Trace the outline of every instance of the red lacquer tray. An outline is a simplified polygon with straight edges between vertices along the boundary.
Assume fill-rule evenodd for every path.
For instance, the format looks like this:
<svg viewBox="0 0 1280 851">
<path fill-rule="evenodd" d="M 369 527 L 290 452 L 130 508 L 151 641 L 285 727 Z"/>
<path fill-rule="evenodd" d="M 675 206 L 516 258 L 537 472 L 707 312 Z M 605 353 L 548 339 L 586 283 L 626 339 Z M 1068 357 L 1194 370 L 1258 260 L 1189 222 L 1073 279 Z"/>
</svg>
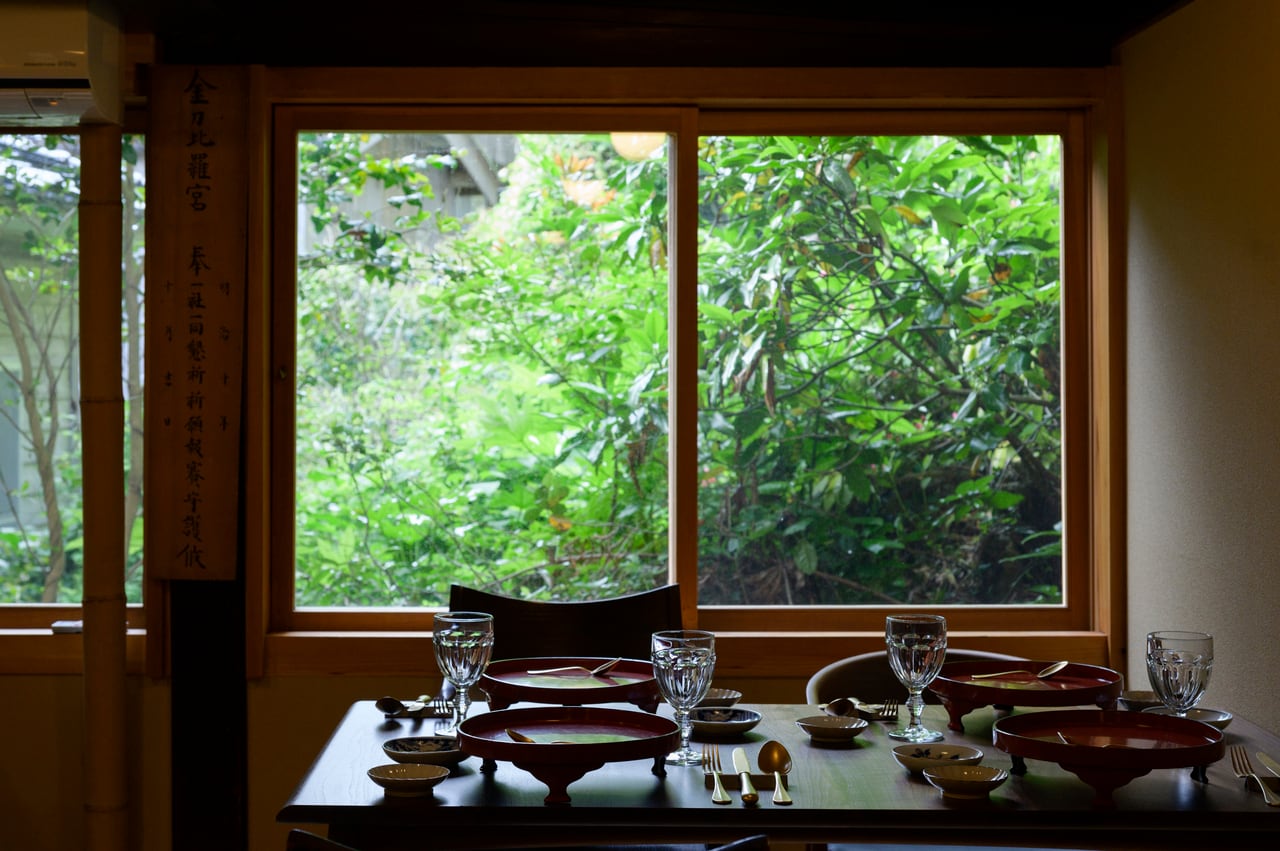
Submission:
<svg viewBox="0 0 1280 851">
<path fill-rule="evenodd" d="M 631 703 L 648 712 L 655 712 L 660 701 L 660 692 L 649 661 L 623 659 L 611 668 L 606 675 L 594 676 L 584 670 L 570 671 L 553 674 L 532 675 L 528 671 L 573 666 L 592 669 L 608 661 L 608 657 L 535 657 L 494 661 L 489 664 L 479 683 L 479 688 L 487 694 L 490 708 L 496 710 L 505 709 L 516 703 L 525 702 L 578 706 L 607 703 Z"/>
<path fill-rule="evenodd" d="M 1025 774 L 1027 758 L 1057 763 L 1092 787 L 1095 792 L 1095 806 L 1113 806 L 1112 791 L 1154 769 L 1192 767 L 1192 777 L 1207 783 L 1206 767 L 1224 756 L 1223 732 L 1206 724 L 1185 718 L 1123 711 L 1082 709 L 1023 713 L 997 720 L 993 728 L 993 744 L 1013 756 L 1013 774 Z"/>
<path fill-rule="evenodd" d="M 567 791 L 568 785 L 608 763 L 654 758 L 654 775 L 665 776 L 664 757 L 680 746 L 679 728 L 671 719 L 646 712 L 611 708 L 548 706 L 492 711 L 466 719 L 459 728 L 459 744 L 462 751 L 482 758 L 486 762 L 481 771 L 496 771 L 495 761 L 507 761 L 529 773 L 548 786 L 545 804 L 567 804 L 572 801 Z M 535 742 L 513 741 L 509 729 Z"/>
<path fill-rule="evenodd" d="M 1070 663 L 1058 673 L 1041 680 L 1032 674 L 973 680 L 973 675 L 1025 668 L 1028 672 L 1036 672 L 1048 666 L 1050 662 L 1040 661 L 975 660 L 946 663 L 929 687 L 947 708 L 950 729 L 963 732 L 962 717 L 977 708 L 990 705 L 1001 707 L 1062 707 L 1095 705 L 1101 708 L 1113 709 L 1123 689 L 1123 676 L 1110 668 L 1079 663 Z"/>
</svg>

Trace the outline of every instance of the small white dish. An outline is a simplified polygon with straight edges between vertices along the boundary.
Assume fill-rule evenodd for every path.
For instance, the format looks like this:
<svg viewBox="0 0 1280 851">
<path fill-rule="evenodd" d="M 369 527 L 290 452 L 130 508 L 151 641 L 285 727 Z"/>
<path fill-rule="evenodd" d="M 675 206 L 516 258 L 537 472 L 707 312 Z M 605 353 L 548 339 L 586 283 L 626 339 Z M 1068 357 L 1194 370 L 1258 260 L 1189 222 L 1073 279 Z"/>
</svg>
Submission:
<svg viewBox="0 0 1280 851">
<path fill-rule="evenodd" d="M 1208 724 L 1220 730 L 1225 729 L 1233 718 L 1232 713 L 1223 710 L 1194 707 L 1187 711 L 1186 718 Z M 1143 712 L 1158 715 L 1172 716 L 1176 713 L 1167 707 L 1162 705 L 1144 709 Z"/>
<path fill-rule="evenodd" d="M 689 712 L 694 735 L 703 738 L 727 737 L 740 735 L 755 727 L 763 718 L 759 712 L 747 709 L 727 707 L 696 707 Z"/>
<path fill-rule="evenodd" d="M 849 743 L 869 726 L 865 719 L 855 717 L 841 716 L 821 715 L 800 718 L 795 722 L 799 728 L 809 735 L 812 741 L 823 743 Z"/>
<path fill-rule="evenodd" d="M 913 774 L 920 774 L 929 768 L 951 765 L 975 765 L 980 763 L 984 756 L 983 751 L 978 748 L 966 745 L 938 743 L 934 744 L 911 744 L 896 746 L 892 752 L 895 760 L 903 767 Z"/>
<path fill-rule="evenodd" d="M 711 688 L 704 699 L 696 707 L 711 707 L 726 708 L 734 706 L 742 697 L 742 693 L 736 690 L 724 688 Z"/>
<path fill-rule="evenodd" d="M 453 766 L 468 758 L 467 754 L 461 751 L 456 738 L 445 736 L 424 736 L 395 738 L 384 742 L 382 746 L 384 753 L 393 760 L 400 763 L 408 763 Z"/>
<path fill-rule="evenodd" d="M 432 794 L 433 787 L 449 776 L 449 769 L 445 766 L 404 763 L 395 763 L 372 767 L 367 773 L 371 780 L 383 788 L 387 796 L 398 797 L 418 797 Z"/>
<path fill-rule="evenodd" d="M 923 774 L 929 783 L 939 789 L 944 797 L 959 799 L 979 799 L 987 797 L 990 792 L 1008 779 L 1008 771 L 989 766 L 977 765 L 944 765 L 924 769 Z"/>
</svg>

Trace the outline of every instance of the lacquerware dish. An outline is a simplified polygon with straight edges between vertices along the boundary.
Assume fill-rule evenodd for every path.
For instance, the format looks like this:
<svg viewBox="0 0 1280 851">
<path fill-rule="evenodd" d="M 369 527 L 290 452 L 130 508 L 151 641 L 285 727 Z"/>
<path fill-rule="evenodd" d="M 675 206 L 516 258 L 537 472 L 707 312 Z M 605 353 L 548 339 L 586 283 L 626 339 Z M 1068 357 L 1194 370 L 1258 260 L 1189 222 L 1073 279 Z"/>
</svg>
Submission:
<svg viewBox="0 0 1280 851">
<path fill-rule="evenodd" d="M 704 699 L 696 707 L 714 707 L 725 708 L 734 706 L 742 697 L 742 692 L 732 689 L 712 687 Z"/>
<path fill-rule="evenodd" d="M 533 657 L 528 658 L 497 660 L 489 664 L 478 685 L 487 696 L 490 708 L 496 710 L 506 709 L 516 703 L 525 702 L 566 706 L 583 706 L 607 703 L 630 703 L 648 712 L 655 712 L 661 699 L 650 661 L 621 658 L 606 674 L 592 675 L 589 670 L 611 660 L 607 657 Z M 568 668 L 557 673 L 535 674 L 528 673 L 555 668 Z"/>
<path fill-rule="evenodd" d="M 1079 709 L 1023 713 L 998 719 L 993 726 L 993 744 L 1013 757 L 1012 774 L 1027 773 L 1026 759 L 1054 762 L 1077 776 L 1095 790 L 1094 806 L 1112 807 L 1114 790 L 1155 769 L 1191 767 L 1193 777 L 1206 782 L 1206 766 L 1222 758 L 1225 751 L 1222 731 L 1198 721 L 1152 713 L 1111 710 Z"/>
<path fill-rule="evenodd" d="M 689 712 L 693 728 L 693 736 L 701 739 L 738 737 L 755 727 L 762 719 L 761 713 L 754 710 L 740 708 L 696 707 Z"/>
<path fill-rule="evenodd" d="M 449 776 L 449 769 L 443 766 L 434 765 L 394 763 L 376 766 L 368 770 L 367 774 L 372 781 L 382 787 L 385 795 L 393 797 L 418 797 L 432 794 L 435 786 Z"/>
<path fill-rule="evenodd" d="M 868 722 L 861 718 L 843 716 L 818 715 L 803 717 L 795 721 L 796 725 L 810 737 L 811 743 L 829 745 L 836 744 L 847 745 L 869 726 Z"/>
<path fill-rule="evenodd" d="M 1106 709 L 1113 709 L 1123 689 L 1123 676 L 1110 668 L 1079 663 L 1068 663 L 1061 671 L 1043 679 L 1033 674 L 1046 667 L 1050 662 L 1029 660 L 1016 663 L 1013 667 L 1026 669 L 1026 675 L 1012 675 L 974 680 L 973 675 L 1011 670 L 1009 660 L 967 660 L 944 664 L 929 688 L 945 706 L 949 715 L 948 728 L 963 733 L 963 716 L 982 706 L 1065 707 L 1094 705 Z"/>
<path fill-rule="evenodd" d="M 966 745 L 939 743 L 931 744 L 907 744 L 894 747 L 892 752 L 896 762 L 913 774 L 921 774 L 927 769 L 950 765 L 975 765 L 981 763 L 984 753 L 978 748 Z"/>
<path fill-rule="evenodd" d="M 980 799 L 988 797 L 989 793 L 1007 780 L 1009 772 L 991 766 L 973 765 L 945 765 L 929 767 L 923 771 L 924 778 L 932 785 L 939 789 L 944 797 L 959 799 Z"/>
<path fill-rule="evenodd" d="M 1194 707 L 1187 711 L 1186 718 L 1208 724 L 1220 730 L 1224 730 L 1230 723 L 1233 718 L 1233 714 L 1224 710 Z M 1157 715 L 1174 716 L 1173 710 L 1161 705 L 1142 710 L 1146 713 Z"/>
<path fill-rule="evenodd" d="M 469 757 L 460 750 L 456 739 L 450 736 L 424 736 L 422 737 L 403 737 L 389 740 L 383 743 L 383 751 L 390 758 L 399 763 L 426 764 L 452 767 Z"/>
<path fill-rule="evenodd" d="M 673 720 L 653 713 L 602 707 L 544 706 L 491 711 L 468 718 L 459 726 L 459 745 L 464 752 L 486 760 L 486 768 L 494 762 L 504 761 L 530 773 L 549 788 L 544 804 L 567 804 L 572 802 L 566 787 L 591 771 L 611 762 L 652 759 L 654 774 L 665 775 L 664 757 L 680 746 L 679 729 Z"/>
</svg>

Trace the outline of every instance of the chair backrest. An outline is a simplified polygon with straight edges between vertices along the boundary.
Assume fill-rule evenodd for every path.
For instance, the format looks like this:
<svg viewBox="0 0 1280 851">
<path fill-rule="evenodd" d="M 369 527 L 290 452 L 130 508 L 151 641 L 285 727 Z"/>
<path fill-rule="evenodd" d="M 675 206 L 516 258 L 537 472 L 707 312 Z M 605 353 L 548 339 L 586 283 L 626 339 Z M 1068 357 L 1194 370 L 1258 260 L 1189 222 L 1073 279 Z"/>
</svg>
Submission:
<svg viewBox="0 0 1280 851">
<path fill-rule="evenodd" d="M 524 600 L 459 585 L 451 585 L 449 605 L 452 610 L 488 612 L 494 616 L 494 640 L 492 659 L 555 656 L 592 656 L 649 659 L 650 636 L 653 631 L 682 628 L 679 585 L 671 584 L 654 589 L 595 601 L 555 602 Z"/>
<path fill-rule="evenodd" d="M 856 655 L 835 661 L 812 674 L 806 684 L 806 701 L 810 704 L 823 704 L 840 697 L 856 697 L 869 702 L 878 702 L 887 698 L 903 698 L 905 690 L 890 668 L 886 650 L 879 650 Z M 983 659 L 1017 661 L 1026 658 L 991 652 L 947 647 L 946 662 Z M 926 689 L 923 697 L 927 703 L 939 703 L 938 698 Z"/>
<path fill-rule="evenodd" d="M 326 838 L 306 830 L 298 828 L 289 830 L 286 841 L 286 851 L 357 851 L 350 846 Z"/>
</svg>

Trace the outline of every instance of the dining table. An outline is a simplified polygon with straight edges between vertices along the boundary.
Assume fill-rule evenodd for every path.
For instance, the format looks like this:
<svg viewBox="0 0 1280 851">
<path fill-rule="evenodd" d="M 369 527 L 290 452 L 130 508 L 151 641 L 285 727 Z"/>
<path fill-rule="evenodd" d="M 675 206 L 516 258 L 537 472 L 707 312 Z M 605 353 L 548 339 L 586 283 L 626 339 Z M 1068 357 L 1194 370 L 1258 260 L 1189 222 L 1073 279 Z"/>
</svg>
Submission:
<svg viewBox="0 0 1280 851">
<path fill-rule="evenodd" d="M 1047 848 L 1145 850 L 1273 847 L 1280 834 L 1280 807 L 1267 807 L 1258 787 L 1238 778 L 1225 755 L 1204 766 L 1153 769 L 1120 784 L 1103 803 L 1093 787 L 1055 762 L 1013 756 L 992 743 L 998 720 L 1040 708 L 977 707 L 964 716 L 962 730 L 949 729 L 947 710 L 934 704 L 924 706 L 922 722 L 945 735 L 943 744 L 968 744 L 983 750 L 982 764 L 1010 770 L 1008 779 L 983 798 L 946 798 L 922 776 L 908 772 L 893 757 L 893 748 L 903 743 L 888 736 L 891 722 L 872 721 L 852 740 L 830 744 L 812 740 L 795 722 L 821 713 L 821 707 L 802 704 L 737 704 L 760 713 L 760 721 L 747 731 L 693 745 L 718 744 L 732 800 L 728 805 L 713 803 L 711 787 L 701 766 L 668 766 L 653 758 L 608 762 L 570 783 L 568 803 L 547 804 L 547 785 L 511 762 L 470 757 L 455 766 L 450 775 L 423 797 L 390 797 L 366 775 L 369 768 L 390 762 L 381 747 L 390 738 L 435 734 L 436 719 L 387 717 L 370 699 L 353 702 L 277 816 L 278 823 L 327 826 L 329 837 L 363 850 L 456 849 L 617 844 L 722 843 L 763 832 L 776 844 L 814 847 L 832 843 L 1028 846 Z M 762 744 L 771 740 L 783 743 L 793 760 L 785 781 L 793 803 L 776 805 L 765 787 L 754 805 L 743 805 L 728 758 L 734 748 L 744 748 L 754 771 Z M 1280 758 L 1280 736 L 1236 715 L 1221 732 L 1222 750 L 1235 744 Z M 656 713 L 670 717 L 670 708 L 662 703 Z M 634 705 L 613 707 L 641 713 Z M 489 711 L 477 702 L 472 713 Z"/>
</svg>

